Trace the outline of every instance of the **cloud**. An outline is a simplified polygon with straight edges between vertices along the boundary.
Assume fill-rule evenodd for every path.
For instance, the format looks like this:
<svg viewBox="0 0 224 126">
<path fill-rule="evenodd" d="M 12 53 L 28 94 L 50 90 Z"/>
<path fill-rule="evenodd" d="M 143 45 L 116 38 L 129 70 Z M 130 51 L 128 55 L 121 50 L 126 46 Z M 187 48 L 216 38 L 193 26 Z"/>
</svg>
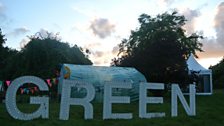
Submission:
<svg viewBox="0 0 224 126">
<path fill-rule="evenodd" d="M 20 27 L 22 28 L 17 28 L 12 31 L 13 32 L 11 32 L 7 34 L 15 37 L 28 33 L 26 32 L 30 32 L 30 30 L 26 27 Z"/>
<path fill-rule="evenodd" d="M 160 2 L 165 4 L 168 5 L 172 4 L 174 1 L 175 0 L 159 0 Z"/>
<path fill-rule="evenodd" d="M 90 53 L 94 55 L 94 54 L 96 55 L 98 54 L 95 54 L 95 49 L 96 50 L 101 49 L 99 48 L 103 48 L 101 46 L 102 44 L 98 42 L 92 42 L 94 43 L 90 43 L 83 46 L 84 49 L 88 49 L 90 52 Z"/>
<path fill-rule="evenodd" d="M 217 39 L 217 43 L 220 44 L 224 49 L 224 2 L 223 2 L 218 6 L 217 10 L 218 10 L 216 15 L 215 18 L 214 22 L 215 24 L 216 35 Z"/>
<path fill-rule="evenodd" d="M 72 7 L 74 11 L 78 12 L 79 13 L 88 17 L 90 17 L 94 16 L 96 12 L 93 12 L 93 10 L 91 10 L 84 8 L 81 9 L 81 8 L 75 6 L 73 7 Z"/>
<path fill-rule="evenodd" d="M 100 42 L 94 42 L 96 43 L 91 43 L 84 46 L 84 48 L 90 49 L 94 48 L 98 48 L 102 45 L 101 44 Z"/>
<path fill-rule="evenodd" d="M 0 25 L 5 21 L 6 21 L 7 18 L 4 12 L 5 12 L 5 7 L 0 1 L 0 23 L 1 21 Z"/>
<path fill-rule="evenodd" d="M 20 43 L 20 48 L 23 48 L 29 43 L 30 39 L 26 37 L 27 38 L 22 39 Z"/>
<path fill-rule="evenodd" d="M 91 23 L 90 28 L 93 32 L 93 34 L 98 36 L 103 39 L 111 35 L 115 30 L 115 25 L 110 23 L 108 19 L 104 18 L 96 18 L 98 19 L 94 19 Z"/>
<path fill-rule="evenodd" d="M 217 12 L 214 19 L 214 26 L 216 33 L 216 37 L 210 38 L 205 38 L 202 42 L 204 46 L 203 47 L 204 53 L 199 53 L 199 56 L 206 57 L 206 58 L 217 57 L 223 57 L 224 55 L 224 2 L 221 2 L 217 8 Z"/>
<path fill-rule="evenodd" d="M 103 62 L 100 60 L 96 60 L 98 61 L 94 61 L 93 64 L 96 65 L 101 65 Z"/>
<path fill-rule="evenodd" d="M 198 9 L 194 10 L 192 10 L 188 8 L 186 9 L 181 13 L 185 16 L 185 17 L 187 20 L 186 24 L 185 24 L 184 28 L 187 32 L 187 34 L 191 34 L 195 32 L 195 30 L 196 18 L 200 16 L 201 14 L 199 10 Z"/>
<path fill-rule="evenodd" d="M 5 8 L 3 4 L 1 2 L 0 5 L 0 13 L 3 12 L 4 8 Z"/>
<path fill-rule="evenodd" d="M 110 60 L 106 59 L 104 59 L 103 63 L 106 64 L 110 63 Z"/>
<path fill-rule="evenodd" d="M 41 28 L 38 33 L 39 33 L 39 34 L 42 38 L 46 38 L 47 37 L 49 33 L 47 29 Z"/>
<path fill-rule="evenodd" d="M 54 29 L 56 29 L 58 31 L 62 31 L 62 30 L 61 26 L 56 23 L 51 24 L 53 25 Z"/>
<path fill-rule="evenodd" d="M 172 6 L 170 5 L 173 4 L 175 0 L 156 0 L 159 6 L 166 7 Z"/>
<path fill-rule="evenodd" d="M 94 54 L 95 57 L 102 57 L 104 54 L 104 52 L 100 51 L 95 51 Z"/>
<path fill-rule="evenodd" d="M 118 46 L 114 46 L 112 50 L 112 54 L 117 55 L 119 51 L 119 47 Z"/>
<path fill-rule="evenodd" d="M 93 51 L 95 52 L 91 53 L 90 58 L 92 62 L 93 60 L 93 64 L 96 65 L 105 66 L 109 66 L 110 64 L 111 59 L 114 57 L 116 57 L 111 53 L 111 49 L 110 51 Z"/>
<path fill-rule="evenodd" d="M 93 60 L 94 65 L 104 65 L 105 64 L 104 61 L 107 57 L 107 53 L 102 51 L 96 51 L 91 54 L 93 54 L 91 60 L 92 62 Z"/>
<path fill-rule="evenodd" d="M 7 8 L 5 6 L 3 3 L 2 4 L 0 0 L 0 28 L 4 29 L 8 29 L 11 25 L 10 24 L 14 21 L 12 19 L 7 16 L 5 12 Z"/>
<path fill-rule="evenodd" d="M 102 56 L 98 57 L 96 55 L 92 56 L 94 57 L 90 60 L 93 61 L 94 65 L 107 66 L 109 66 L 110 65 L 111 55 L 109 52 L 102 52 Z"/>
</svg>

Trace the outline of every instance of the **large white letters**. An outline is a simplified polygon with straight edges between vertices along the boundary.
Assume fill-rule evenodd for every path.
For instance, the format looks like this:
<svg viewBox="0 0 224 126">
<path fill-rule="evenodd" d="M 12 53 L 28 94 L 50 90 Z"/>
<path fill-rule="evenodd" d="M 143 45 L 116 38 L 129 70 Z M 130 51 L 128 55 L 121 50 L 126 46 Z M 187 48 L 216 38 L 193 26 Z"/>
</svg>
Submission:
<svg viewBox="0 0 224 126">
<path fill-rule="evenodd" d="M 40 91 L 48 91 L 48 85 L 41 79 L 37 77 L 33 76 L 25 76 L 15 79 L 9 86 L 6 93 L 6 101 L 5 105 L 8 112 L 13 118 L 21 120 L 30 120 L 41 117 L 42 118 L 49 118 L 49 97 L 44 96 L 40 97 L 30 97 L 30 104 L 40 104 L 40 107 L 35 112 L 31 113 L 24 113 L 20 111 L 17 107 L 16 100 L 16 92 L 23 84 L 27 83 L 31 83 L 37 85 Z M 62 89 L 62 93 L 61 98 L 59 119 L 64 120 L 69 120 L 69 113 L 70 105 L 80 105 L 84 107 L 84 119 L 93 119 L 93 107 L 90 102 L 94 99 L 95 95 L 95 90 L 94 86 L 90 83 L 74 80 L 63 80 Z M 103 119 L 132 119 L 133 116 L 132 113 L 112 113 L 112 103 L 130 103 L 130 96 L 125 95 L 129 95 L 129 91 L 132 87 L 132 83 L 128 82 L 106 82 L 104 86 L 103 113 Z M 147 90 L 164 90 L 164 83 L 149 83 L 143 82 L 139 84 L 139 118 L 145 118 L 164 117 L 166 113 L 162 112 L 147 113 L 147 103 L 155 104 L 159 104 L 163 103 L 163 97 L 147 97 Z M 171 93 L 171 116 L 178 116 L 178 107 L 177 102 L 178 98 L 179 98 L 188 116 L 195 116 L 196 114 L 195 96 L 196 92 L 195 89 L 195 85 L 190 84 L 189 89 L 190 89 L 189 94 L 189 107 L 178 85 L 176 84 L 172 84 Z M 74 87 L 79 88 L 84 88 L 86 91 L 86 96 L 83 98 L 71 98 L 71 89 Z M 123 96 L 113 95 L 113 90 L 120 91 L 125 91 L 121 95 Z"/>
<path fill-rule="evenodd" d="M 172 98 L 171 106 L 172 106 L 171 110 L 172 108 L 171 112 L 171 116 L 177 116 L 178 113 L 177 112 L 178 108 L 177 110 L 177 96 L 178 96 L 185 110 L 189 116 L 194 116 L 196 115 L 195 102 L 195 85 L 190 84 L 190 96 L 189 94 L 190 100 L 190 107 L 188 106 L 186 101 L 178 85 L 179 84 L 172 84 L 172 93 L 171 100 Z"/>
<path fill-rule="evenodd" d="M 104 95 L 103 112 L 103 119 L 130 119 L 132 118 L 132 114 L 130 113 L 112 113 L 112 103 L 130 103 L 130 97 L 124 96 L 112 96 L 112 89 L 115 88 L 121 88 L 130 89 L 132 87 L 131 83 L 124 82 L 120 83 L 121 82 L 115 83 L 111 83 L 109 82 L 105 84 L 104 91 Z"/>
<path fill-rule="evenodd" d="M 60 112 L 60 117 L 58 117 L 62 120 L 68 120 L 69 118 L 69 113 L 70 105 L 82 105 L 84 108 L 84 114 L 85 112 L 84 118 L 87 119 L 93 119 L 93 107 L 91 103 L 89 102 L 92 101 L 94 99 L 95 95 L 95 89 L 92 84 L 78 81 L 74 80 L 63 80 L 62 93 L 61 99 Z M 84 98 L 71 98 L 71 89 L 72 87 L 83 88 L 87 89 L 86 90 L 86 97 Z"/>
<path fill-rule="evenodd" d="M 147 103 L 163 103 L 163 98 L 161 97 L 147 97 L 147 89 L 162 90 L 164 89 L 164 84 L 162 83 L 140 83 L 139 94 L 139 117 L 142 118 L 147 118 L 160 117 L 164 117 L 165 115 L 165 113 L 147 113 Z"/>
<path fill-rule="evenodd" d="M 38 86 L 41 92 L 42 91 L 48 91 L 48 87 L 46 83 L 41 79 L 37 77 L 31 76 L 24 76 L 16 79 L 11 83 L 7 90 L 6 97 L 6 107 L 8 112 L 13 118 L 21 120 L 29 120 L 34 119 L 40 117 L 44 118 L 48 118 L 49 116 L 49 98 L 47 97 L 31 97 L 30 100 L 30 104 L 41 104 L 38 110 L 34 112 L 29 114 L 21 112 L 17 107 L 16 102 L 16 93 L 20 86 L 21 86 L 26 83 L 32 83 Z"/>
</svg>

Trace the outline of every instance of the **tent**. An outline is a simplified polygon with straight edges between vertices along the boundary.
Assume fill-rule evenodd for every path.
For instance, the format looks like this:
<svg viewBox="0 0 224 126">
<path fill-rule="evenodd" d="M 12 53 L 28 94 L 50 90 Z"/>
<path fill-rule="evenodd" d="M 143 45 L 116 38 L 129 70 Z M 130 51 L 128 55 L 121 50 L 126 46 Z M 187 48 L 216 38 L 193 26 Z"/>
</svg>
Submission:
<svg viewBox="0 0 224 126">
<path fill-rule="evenodd" d="M 132 89 L 126 90 L 128 89 L 117 89 L 113 90 L 114 95 L 123 95 L 130 96 L 132 102 L 133 101 L 138 100 L 139 92 L 139 83 L 142 82 L 147 82 L 143 74 L 142 74 L 134 68 L 124 67 L 108 67 L 100 66 L 84 65 L 64 64 L 63 63 L 61 70 L 58 88 L 59 95 L 61 93 L 63 81 L 64 79 L 77 80 L 87 82 L 92 84 L 95 88 L 96 93 L 94 101 L 101 102 L 103 101 L 103 97 L 104 85 L 107 82 L 130 82 L 132 85 Z M 79 89 L 74 87 L 72 90 L 71 95 L 75 97 L 84 97 L 86 93 L 84 89 Z"/>
<path fill-rule="evenodd" d="M 187 61 L 188 69 L 189 70 L 189 74 L 194 74 L 194 73 L 198 75 L 198 82 L 196 82 L 196 94 L 201 95 L 211 95 L 212 93 L 212 70 L 204 68 L 204 67 L 199 64 L 193 55 L 194 54 L 191 54 Z"/>
</svg>

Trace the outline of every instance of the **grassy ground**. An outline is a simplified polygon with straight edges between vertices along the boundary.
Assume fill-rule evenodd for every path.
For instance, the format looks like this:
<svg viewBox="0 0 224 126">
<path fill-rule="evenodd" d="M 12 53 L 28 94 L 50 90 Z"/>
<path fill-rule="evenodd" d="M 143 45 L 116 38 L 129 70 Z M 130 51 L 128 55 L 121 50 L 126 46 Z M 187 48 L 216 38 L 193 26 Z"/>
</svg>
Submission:
<svg viewBox="0 0 224 126">
<path fill-rule="evenodd" d="M 128 105 L 122 104 L 118 104 L 113 105 L 113 112 L 129 112 L 133 113 L 133 119 L 129 120 L 102 120 L 102 108 L 103 110 L 102 104 L 98 103 L 94 103 L 94 120 L 83 120 L 83 108 L 79 106 L 72 106 L 70 110 L 70 119 L 66 121 L 59 120 L 59 110 L 60 108 L 59 103 L 54 102 L 50 103 L 50 115 L 49 119 L 37 119 L 30 121 L 24 121 L 16 120 L 10 117 L 10 116 L 7 112 L 4 104 L 0 102 L 0 125 L 5 126 L 14 126 L 18 125 L 23 126 L 40 126 L 38 125 L 45 126 L 73 126 L 71 125 L 80 126 L 88 125 L 95 126 L 122 126 L 120 125 L 127 126 L 138 126 L 142 125 L 147 126 L 147 125 L 152 126 L 166 126 L 168 125 L 177 126 L 222 126 L 224 125 L 224 90 L 216 90 L 212 96 L 196 96 L 196 105 L 197 105 L 196 109 L 197 115 L 193 117 L 188 117 L 180 104 L 178 111 L 178 117 L 171 117 L 171 112 L 170 97 L 168 96 L 164 97 L 164 104 L 160 105 L 151 105 L 153 104 L 148 105 L 148 110 L 152 112 L 152 111 L 159 112 L 165 112 L 167 116 L 163 118 L 143 119 L 138 118 L 138 103 L 132 103 Z M 35 110 L 38 106 L 31 105 L 22 103 L 18 103 L 20 110 L 24 112 L 30 112 Z"/>
</svg>

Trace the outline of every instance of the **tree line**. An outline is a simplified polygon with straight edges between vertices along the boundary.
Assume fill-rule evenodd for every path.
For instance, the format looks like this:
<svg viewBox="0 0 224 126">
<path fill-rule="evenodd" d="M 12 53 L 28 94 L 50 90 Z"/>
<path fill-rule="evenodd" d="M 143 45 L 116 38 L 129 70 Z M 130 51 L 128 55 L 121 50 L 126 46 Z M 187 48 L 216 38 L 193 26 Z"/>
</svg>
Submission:
<svg viewBox="0 0 224 126">
<path fill-rule="evenodd" d="M 27 45 L 24 46 L 20 51 L 8 48 L 8 46 L 4 47 L 4 44 L 6 40 L 5 36 L 0 31 L 0 79 L 3 80 L 10 79 L 14 79 L 17 77 L 25 75 L 32 75 L 37 76 L 43 78 L 51 78 L 56 76 L 56 71 L 57 73 L 60 69 L 60 65 L 64 63 L 75 64 L 79 64 L 92 65 L 92 62 L 88 59 L 88 55 L 82 48 L 77 46 L 78 45 L 71 46 L 67 43 L 61 41 L 57 35 L 52 36 L 52 34 L 48 33 L 47 34 L 44 38 L 41 34 L 37 34 L 29 37 L 30 40 Z"/>
</svg>

